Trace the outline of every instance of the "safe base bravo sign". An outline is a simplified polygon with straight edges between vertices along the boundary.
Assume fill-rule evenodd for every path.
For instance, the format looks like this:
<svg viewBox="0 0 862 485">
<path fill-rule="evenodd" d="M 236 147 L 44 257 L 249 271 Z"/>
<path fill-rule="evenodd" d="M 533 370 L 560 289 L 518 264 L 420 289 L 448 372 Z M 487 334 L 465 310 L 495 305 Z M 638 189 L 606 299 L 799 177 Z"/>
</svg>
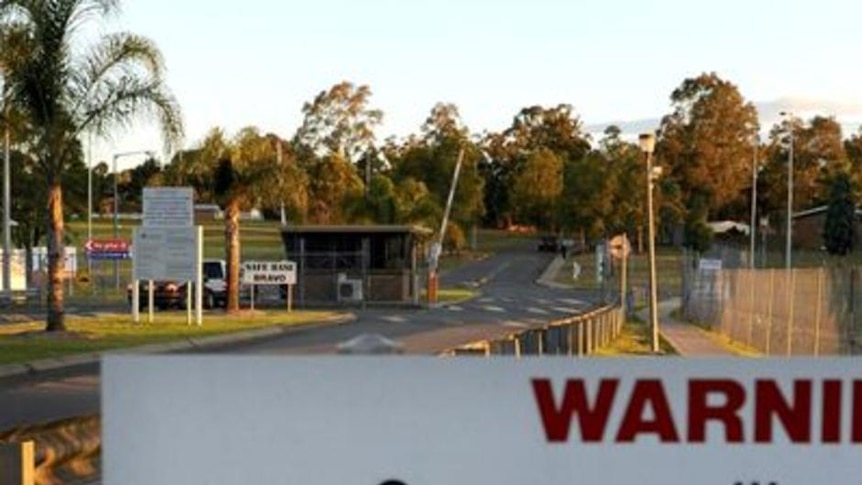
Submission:
<svg viewBox="0 0 862 485">
<path fill-rule="evenodd" d="M 241 280 L 243 284 L 262 285 L 295 285 L 296 281 L 296 266 L 294 262 L 290 261 L 248 261 L 242 263 L 241 270 Z"/>
<path fill-rule="evenodd" d="M 714 485 L 759 484 L 794 485 L 825 483 L 858 485 L 862 464 L 862 377 L 851 359 L 793 360 L 617 360 L 525 359 L 349 358 L 174 356 L 109 356 L 103 363 L 104 483 L 217 484 L 242 483 L 294 483 L 324 485 L 400 483 L 406 485 L 469 484 L 509 485 L 634 484 Z"/>
</svg>

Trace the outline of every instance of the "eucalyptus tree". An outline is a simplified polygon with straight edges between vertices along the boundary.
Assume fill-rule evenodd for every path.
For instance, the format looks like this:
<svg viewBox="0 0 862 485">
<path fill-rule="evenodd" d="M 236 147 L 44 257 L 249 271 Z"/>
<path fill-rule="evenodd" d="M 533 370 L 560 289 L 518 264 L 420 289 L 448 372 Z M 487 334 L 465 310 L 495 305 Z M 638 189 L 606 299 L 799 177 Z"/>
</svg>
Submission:
<svg viewBox="0 0 862 485">
<path fill-rule="evenodd" d="M 584 131 L 580 120 L 574 113 L 573 107 L 568 104 L 561 104 L 551 107 L 545 107 L 537 105 L 522 108 L 513 118 L 511 125 L 502 132 L 486 136 L 484 147 L 489 156 L 482 168 L 486 189 L 485 203 L 493 222 L 506 224 L 519 210 L 518 204 L 524 202 L 523 196 L 528 194 L 522 192 L 519 203 L 511 199 L 511 190 L 516 180 L 524 171 L 533 154 L 539 151 L 549 152 L 562 162 L 562 171 L 568 171 L 572 164 L 584 158 L 590 150 L 589 136 Z M 565 207 L 561 200 L 557 200 L 552 204 L 554 213 L 545 220 L 564 221 L 572 219 L 558 212 Z M 538 191 L 546 191 L 547 187 L 533 186 L 534 195 L 539 196 Z M 557 199 L 564 193 L 560 189 Z"/>
<path fill-rule="evenodd" d="M 368 203 L 360 195 L 369 192 L 376 155 L 374 130 L 382 122 L 383 112 L 370 107 L 371 89 L 366 85 L 357 86 L 350 82 L 343 81 L 320 93 L 310 102 L 305 103 L 302 109 L 303 121 L 294 136 L 293 141 L 300 164 L 310 175 L 308 189 L 308 217 L 316 223 L 343 223 L 358 203 Z"/>
<path fill-rule="evenodd" d="M 91 26 L 119 12 L 119 0 L 0 0 L 0 32 L 18 34 L 2 37 L 21 53 L 7 66 L 8 98 L 10 103 L 24 112 L 34 131 L 33 152 L 37 167 L 47 185 L 48 282 L 46 331 L 64 331 L 63 254 L 64 228 L 63 205 L 63 177 L 74 157 L 78 138 L 85 133 L 108 135 L 113 129 L 127 127 L 140 116 L 153 118 L 159 122 L 168 145 L 178 141 L 183 133 L 179 107 L 163 80 L 164 61 L 156 45 L 148 39 L 131 33 L 119 32 L 102 35 L 92 44 L 86 44 L 84 34 L 92 32 Z M 0 49 L 13 48 L 4 44 Z"/>
<path fill-rule="evenodd" d="M 400 150 L 389 150 L 389 156 L 392 167 L 392 179 L 399 184 L 411 180 L 422 183 L 440 209 L 441 216 L 446 203 L 451 186 L 455 167 L 461 150 L 465 152 L 452 206 L 451 221 L 464 228 L 477 224 L 484 211 L 484 182 L 479 172 L 479 163 L 483 156 L 480 147 L 471 139 L 468 128 L 461 121 L 457 108 L 454 104 L 438 103 L 432 109 L 421 129 L 422 137 L 408 139 Z M 427 205 L 424 201 L 421 206 L 427 209 Z"/>
<path fill-rule="evenodd" d="M 853 144 L 843 141 L 841 125 L 834 118 L 815 116 L 807 121 L 797 117 L 785 119 L 772 127 L 766 147 L 766 160 L 762 176 L 765 185 L 764 192 L 766 208 L 774 212 L 786 211 L 790 134 L 792 130 L 793 150 L 793 211 L 803 210 L 826 204 L 829 198 L 829 183 L 835 174 L 849 170 L 853 165 L 846 149 Z"/>
<path fill-rule="evenodd" d="M 369 107 L 371 92 L 370 87 L 366 85 L 357 86 L 347 81 L 342 81 L 325 91 L 321 91 L 312 101 L 304 104 L 302 111 L 304 116 L 302 125 L 298 129 L 295 135 L 296 143 L 310 148 L 318 155 L 337 154 L 348 161 L 355 162 L 373 147 L 375 139 L 374 129 L 382 122 L 383 112 Z"/>
<path fill-rule="evenodd" d="M 556 231 L 559 227 L 559 206 L 563 189 L 563 160 L 548 148 L 541 148 L 529 154 L 523 166 L 512 178 L 509 197 L 514 206 L 520 222 L 533 225 L 542 230 Z"/>
<path fill-rule="evenodd" d="M 678 184 L 686 209 L 686 230 L 692 236 L 698 234 L 708 219 L 716 217 L 738 217 L 744 219 L 746 212 L 732 213 L 740 200 L 746 200 L 747 190 L 750 186 L 752 158 L 756 136 L 759 129 L 756 108 L 744 99 L 736 85 L 721 78 L 715 73 L 705 73 L 693 78 L 685 79 L 681 85 L 673 91 L 670 97 L 674 111 L 662 119 L 656 159 L 664 169 L 663 178 L 672 179 Z"/>
</svg>

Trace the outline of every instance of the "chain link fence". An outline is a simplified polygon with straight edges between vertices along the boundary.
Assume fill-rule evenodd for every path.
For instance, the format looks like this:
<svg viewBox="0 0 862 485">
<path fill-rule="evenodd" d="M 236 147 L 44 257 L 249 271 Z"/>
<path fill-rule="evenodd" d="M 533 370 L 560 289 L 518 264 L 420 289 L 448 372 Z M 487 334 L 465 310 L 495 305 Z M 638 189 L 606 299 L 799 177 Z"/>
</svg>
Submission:
<svg viewBox="0 0 862 485">
<path fill-rule="evenodd" d="M 848 355 L 860 353 L 859 343 L 862 336 L 862 317 L 857 310 L 862 299 L 862 274 L 857 267 L 829 266 L 787 269 L 781 268 L 753 269 L 740 267 L 745 257 L 724 258 L 719 255 L 715 260 L 721 263 L 703 265 L 703 259 L 687 254 L 684 267 L 683 317 L 703 323 L 732 340 L 767 355 L 784 356 L 811 355 Z"/>
</svg>

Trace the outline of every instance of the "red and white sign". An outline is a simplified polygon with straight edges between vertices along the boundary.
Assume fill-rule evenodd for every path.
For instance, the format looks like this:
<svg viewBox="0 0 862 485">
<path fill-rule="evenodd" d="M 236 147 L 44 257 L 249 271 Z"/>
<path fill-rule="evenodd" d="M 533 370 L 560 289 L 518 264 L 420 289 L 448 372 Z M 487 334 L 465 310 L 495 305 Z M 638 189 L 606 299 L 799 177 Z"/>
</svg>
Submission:
<svg viewBox="0 0 862 485">
<path fill-rule="evenodd" d="M 90 239 L 85 242 L 84 248 L 88 253 L 105 252 L 115 253 L 122 252 L 128 252 L 130 248 L 130 244 L 128 241 L 121 239 Z"/>
<path fill-rule="evenodd" d="M 602 484 L 723 485 L 750 484 L 803 485 L 818 483 L 859 485 L 862 464 L 862 376 L 852 359 L 722 360 L 645 359 L 631 360 L 394 358 L 390 357 L 108 356 L 103 363 L 104 483 L 182 483 L 300 483 L 304 485 L 382 484 L 427 485 L 448 484 L 541 485 Z"/>
</svg>

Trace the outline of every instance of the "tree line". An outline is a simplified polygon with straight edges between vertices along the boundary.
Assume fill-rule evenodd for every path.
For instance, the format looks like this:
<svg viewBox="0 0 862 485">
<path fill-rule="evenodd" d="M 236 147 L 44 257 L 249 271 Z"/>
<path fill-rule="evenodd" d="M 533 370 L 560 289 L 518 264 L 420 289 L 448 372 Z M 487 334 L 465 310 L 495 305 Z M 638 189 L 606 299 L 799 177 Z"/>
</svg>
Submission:
<svg viewBox="0 0 862 485">
<path fill-rule="evenodd" d="M 645 222 L 646 178 L 643 153 L 618 127 L 610 126 L 594 141 L 571 104 L 523 107 L 502 132 L 473 133 L 463 122 L 456 105 L 442 102 L 433 106 L 418 132 L 402 138 L 376 139 L 384 113 L 373 107 L 371 87 L 344 81 L 322 91 L 302 107 L 303 122 L 293 135 L 283 137 L 251 126 L 232 134 L 216 126 L 189 149 L 175 150 L 183 136 L 180 107 L 165 84 L 162 54 L 150 40 L 130 33 L 106 34 L 87 49 L 71 43 L 83 24 L 116 12 L 118 0 L 0 0 L 0 61 L 4 82 L 3 124 L 12 137 L 12 173 L 17 244 L 27 247 L 47 242 L 49 253 L 48 329 L 63 329 L 62 251 L 67 218 L 86 213 L 87 174 L 81 139 L 87 136 L 104 136 L 144 115 L 159 122 L 172 157 L 165 164 L 153 159 L 120 174 L 111 174 L 106 163 L 97 164 L 92 173 L 96 211 L 113 207 L 113 183 L 116 176 L 120 210 L 137 210 L 142 187 L 149 185 L 193 186 L 198 203 L 218 203 L 225 211 L 226 256 L 229 268 L 229 310 L 238 309 L 239 212 L 254 206 L 272 215 L 284 210 L 293 224 L 416 224 L 439 227 L 458 155 L 465 155 L 444 245 L 457 249 L 465 244 L 465 232 L 474 227 L 531 226 L 550 233 L 571 235 L 587 242 L 621 232 L 640 236 Z M 793 139 L 795 211 L 840 199 L 842 207 L 853 206 L 862 157 L 862 131 L 845 140 L 838 121 L 828 116 L 786 117 L 762 138 L 757 111 L 733 83 L 709 72 L 684 80 L 670 95 L 671 109 L 658 126 L 655 162 L 664 169 L 656 189 L 658 221 L 665 240 L 682 227 L 682 242 L 698 250 L 708 246 L 711 236 L 705 222 L 716 219 L 749 220 L 753 171 L 757 171 L 758 211 L 775 222 L 786 208 L 787 162 Z"/>
</svg>

